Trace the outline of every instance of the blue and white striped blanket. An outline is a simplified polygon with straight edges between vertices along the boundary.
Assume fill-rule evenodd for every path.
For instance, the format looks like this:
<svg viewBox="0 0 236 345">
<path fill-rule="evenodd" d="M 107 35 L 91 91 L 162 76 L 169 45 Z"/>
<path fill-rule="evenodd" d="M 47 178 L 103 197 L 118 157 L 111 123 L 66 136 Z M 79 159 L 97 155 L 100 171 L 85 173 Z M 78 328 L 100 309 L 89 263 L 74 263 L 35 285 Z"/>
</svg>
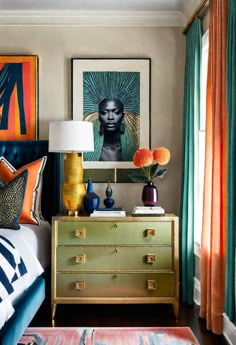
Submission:
<svg viewBox="0 0 236 345">
<path fill-rule="evenodd" d="M 0 235 L 0 329 L 6 320 L 7 321 L 12 315 L 14 311 L 10 296 L 15 292 L 16 284 L 19 280 L 19 278 L 23 277 L 27 273 L 27 269 L 25 264 L 22 258 L 19 253 L 10 241 L 4 236 Z M 21 284 L 23 290 L 23 283 L 19 283 Z M 16 286 L 19 288 L 19 285 Z"/>
<path fill-rule="evenodd" d="M 26 290 L 30 287 L 37 277 L 43 273 L 44 269 L 38 259 L 40 245 L 44 246 L 48 243 L 45 239 L 43 227 L 37 225 L 21 224 L 20 230 L 16 231 L 9 229 L 0 228 L 0 330 L 8 319 L 12 316 L 15 311 L 14 306 L 15 304 Z"/>
<path fill-rule="evenodd" d="M 1 235 L 0 236 L 0 303 L 9 295 L 14 291 L 14 282 L 28 272 L 24 262 L 19 253 L 13 245 L 8 239 Z"/>
</svg>

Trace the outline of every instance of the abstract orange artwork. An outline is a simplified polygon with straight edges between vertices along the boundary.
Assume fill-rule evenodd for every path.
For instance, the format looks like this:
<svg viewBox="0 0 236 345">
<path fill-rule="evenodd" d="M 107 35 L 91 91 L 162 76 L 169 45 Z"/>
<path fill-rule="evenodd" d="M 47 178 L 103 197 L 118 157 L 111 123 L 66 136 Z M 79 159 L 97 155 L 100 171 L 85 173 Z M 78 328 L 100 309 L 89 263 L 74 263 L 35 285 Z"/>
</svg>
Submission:
<svg viewBox="0 0 236 345">
<path fill-rule="evenodd" d="M 35 55 L 13 55 L 9 55 L 5 56 L 0 56 L 0 140 L 33 140 L 38 139 L 38 57 Z"/>
</svg>

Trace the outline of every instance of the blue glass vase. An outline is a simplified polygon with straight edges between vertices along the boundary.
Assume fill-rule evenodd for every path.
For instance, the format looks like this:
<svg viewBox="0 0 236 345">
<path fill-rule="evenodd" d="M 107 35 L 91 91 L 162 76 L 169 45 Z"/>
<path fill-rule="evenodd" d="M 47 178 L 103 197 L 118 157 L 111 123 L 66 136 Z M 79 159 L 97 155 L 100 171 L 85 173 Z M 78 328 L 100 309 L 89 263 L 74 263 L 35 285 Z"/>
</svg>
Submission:
<svg viewBox="0 0 236 345">
<path fill-rule="evenodd" d="M 86 194 L 84 198 L 84 208 L 86 212 L 86 213 L 90 214 L 96 209 L 99 207 L 100 199 L 100 198 L 94 191 L 92 181 L 93 180 L 89 179 L 87 185 L 87 190 Z"/>
</svg>

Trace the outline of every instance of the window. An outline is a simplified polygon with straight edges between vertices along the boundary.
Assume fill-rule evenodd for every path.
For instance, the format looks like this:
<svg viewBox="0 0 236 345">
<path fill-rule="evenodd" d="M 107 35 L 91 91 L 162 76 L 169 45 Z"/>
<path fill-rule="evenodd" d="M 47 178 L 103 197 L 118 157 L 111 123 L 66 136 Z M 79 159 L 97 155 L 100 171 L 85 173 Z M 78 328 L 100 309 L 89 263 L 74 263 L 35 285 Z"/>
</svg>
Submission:
<svg viewBox="0 0 236 345">
<path fill-rule="evenodd" d="M 201 83 L 200 88 L 201 86 L 200 101 L 200 123 L 199 138 L 198 136 L 199 142 L 199 153 L 196 176 L 197 176 L 197 185 L 196 208 L 196 217 L 194 229 L 194 239 L 196 244 L 200 247 L 201 239 L 202 222 L 203 208 L 203 195 L 204 177 L 205 155 L 205 134 L 206 112 L 206 99 L 207 79 L 208 61 L 209 39 L 208 30 L 204 35 L 202 39 L 202 49 L 201 72 Z"/>
</svg>

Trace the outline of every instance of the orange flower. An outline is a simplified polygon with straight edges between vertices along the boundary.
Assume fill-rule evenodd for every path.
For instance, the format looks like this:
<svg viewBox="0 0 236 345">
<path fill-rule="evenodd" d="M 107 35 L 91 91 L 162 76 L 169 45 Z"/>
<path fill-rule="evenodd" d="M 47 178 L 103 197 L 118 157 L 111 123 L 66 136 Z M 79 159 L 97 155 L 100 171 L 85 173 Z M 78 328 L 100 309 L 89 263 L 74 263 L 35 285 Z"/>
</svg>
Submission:
<svg viewBox="0 0 236 345">
<path fill-rule="evenodd" d="M 167 148 L 163 147 L 159 147 L 153 151 L 153 157 L 156 162 L 161 165 L 165 165 L 169 162 L 170 158 L 170 152 Z"/>
<path fill-rule="evenodd" d="M 148 166 L 152 163 L 153 159 L 153 155 L 152 151 L 147 148 L 141 148 L 137 150 L 134 155 L 133 158 L 134 165 L 139 168 L 146 167 L 144 166 Z"/>
<path fill-rule="evenodd" d="M 164 147 L 160 147 L 152 151 L 147 148 L 141 148 L 136 151 L 133 157 L 133 162 L 136 167 L 141 169 L 129 175 L 130 179 L 134 182 L 152 182 L 155 177 L 163 178 L 165 176 L 167 169 L 158 169 L 159 164 L 164 165 L 168 163 L 170 159 L 170 151 Z"/>
</svg>

